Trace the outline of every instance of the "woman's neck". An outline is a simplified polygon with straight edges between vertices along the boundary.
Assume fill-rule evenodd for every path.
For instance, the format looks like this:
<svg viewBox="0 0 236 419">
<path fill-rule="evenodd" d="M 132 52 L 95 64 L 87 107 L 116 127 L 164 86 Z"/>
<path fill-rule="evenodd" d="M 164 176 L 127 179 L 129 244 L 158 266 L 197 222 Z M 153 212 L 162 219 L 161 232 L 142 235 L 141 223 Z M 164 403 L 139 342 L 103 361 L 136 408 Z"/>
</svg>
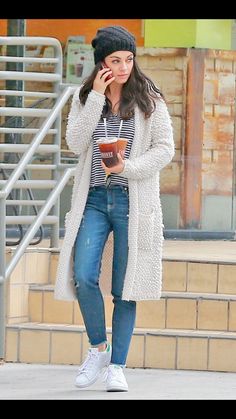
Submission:
<svg viewBox="0 0 236 419">
<path fill-rule="evenodd" d="M 106 95 L 109 99 L 109 100 L 113 101 L 113 99 L 115 99 L 120 98 L 122 89 L 122 86 L 118 84 L 115 84 L 111 83 L 113 84 L 111 85 L 107 88 Z"/>
<path fill-rule="evenodd" d="M 111 86 L 110 85 L 108 90 L 107 88 L 106 95 L 109 100 L 110 100 L 112 107 L 112 112 L 113 114 L 117 114 L 119 111 L 120 100 L 121 96 L 121 92 L 122 88 L 121 86 L 116 84 L 117 85 Z"/>
</svg>

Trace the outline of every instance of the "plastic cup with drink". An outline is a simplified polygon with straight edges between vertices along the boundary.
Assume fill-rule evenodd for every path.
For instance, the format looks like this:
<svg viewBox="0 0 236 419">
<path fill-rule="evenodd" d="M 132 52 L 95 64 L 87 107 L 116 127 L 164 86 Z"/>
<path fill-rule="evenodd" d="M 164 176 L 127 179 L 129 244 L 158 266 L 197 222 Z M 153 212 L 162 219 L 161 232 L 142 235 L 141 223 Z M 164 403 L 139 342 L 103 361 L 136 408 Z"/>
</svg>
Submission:
<svg viewBox="0 0 236 419">
<path fill-rule="evenodd" d="M 123 122 L 123 120 L 121 120 L 118 137 L 108 137 L 107 132 L 106 118 L 104 118 L 105 136 L 95 141 L 98 145 L 101 155 L 102 160 L 106 166 L 107 167 L 112 167 L 116 165 L 119 161 L 117 153 L 121 153 L 119 154 L 124 158 L 125 149 L 128 142 L 128 140 L 124 138 L 120 138 L 120 134 Z M 106 173 L 106 186 L 109 186 L 110 182 L 110 177 L 111 173 L 107 172 Z"/>
<path fill-rule="evenodd" d="M 117 142 L 117 138 L 113 137 L 104 137 L 97 140 L 95 141 L 98 145 L 101 155 L 102 160 L 107 167 L 111 167 L 115 165 L 119 162 L 117 154 L 118 153 Z"/>
<path fill-rule="evenodd" d="M 118 163 L 119 161 L 117 153 L 120 153 L 123 158 L 125 151 L 128 141 L 129 140 L 124 138 L 108 137 L 104 137 L 97 140 L 95 141 L 98 145 L 101 155 L 101 157 L 104 163 L 107 167 L 112 167 Z"/>
<path fill-rule="evenodd" d="M 122 138 L 117 138 L 117 149 L 120 154 L 121 154 L 122 158 L 124 158 L 124 155 L 125 151 L 128 141 L 128 139 Z"/>
<path fill-rule="evenodd" d="M 112 167 L 116 165 L 119 161 L 117 153 L 120 153 L 123 158 L 126 146 L 128 142 L 128 140 L 127 139 L 112 137 L 104 137 L 97 140 L 95 141 L 98 145 L 101 155 L 102 160 L 106 166 L 107 167 Z M 110 177 L 111 173 L 110 172 L 106 172 L 106 186 L 109 186 L 110 182 Z"/>
</svg>

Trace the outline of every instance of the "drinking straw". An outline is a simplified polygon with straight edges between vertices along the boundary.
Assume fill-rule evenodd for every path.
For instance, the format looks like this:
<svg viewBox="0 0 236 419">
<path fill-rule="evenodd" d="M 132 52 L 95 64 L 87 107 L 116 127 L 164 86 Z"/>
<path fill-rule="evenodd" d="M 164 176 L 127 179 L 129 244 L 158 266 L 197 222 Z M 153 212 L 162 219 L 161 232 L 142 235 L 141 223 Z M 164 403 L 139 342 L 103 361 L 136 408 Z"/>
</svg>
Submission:
<svg viewBox="0 0 236 419">
<path fill-rule="evenodd" d="M 107 187 L 109 186 L 110 182 L 110 176 L 111 176 L 110 172 L 106 172 L 105 179 L 105 183 Z M 106 118 L 103 118 L 105 131 L 105 137 L 108 138 L 107 129 Z"/>
<path fill-rule="evenodd" d="M 105 132 L 105 137 L 107 138 L 108 137 L 107 133 L 107 129 L 106 118 L 103 118 L 104 122 Z"/>
<path fill-rule="evenodd" d="M 118 137 L 119 139 L 120 137 L 120 135 L 123 123 L 123 120 L 121 119 L 119 128 Z"/>
</svg>

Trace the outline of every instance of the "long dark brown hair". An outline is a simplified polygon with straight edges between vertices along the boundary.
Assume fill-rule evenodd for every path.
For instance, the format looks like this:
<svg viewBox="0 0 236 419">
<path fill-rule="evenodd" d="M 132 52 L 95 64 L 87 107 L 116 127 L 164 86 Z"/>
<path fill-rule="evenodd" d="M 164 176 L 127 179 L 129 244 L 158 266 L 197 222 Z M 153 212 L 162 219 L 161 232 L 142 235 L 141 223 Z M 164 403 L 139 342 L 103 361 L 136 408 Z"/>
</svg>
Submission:
<svg viewBox="0 0 236 419">
<path fill-rule="evenodd" d="M 134 114 L 134 108 L 136 104 L 144 114 L 145 118 L 149 118 L 156 107 L 155 101 L 161 96 L 164 101 L 165 99 L 162 93 L 148 77 L 142 72 L 134 58 L 134 64 L 128 81 L 123 85 L 119 109 L 119 114 L 122 119 L 130 119 Z M 88 95 L 93 87 L 93 83 L 98 71 L 101 69 L 101 63 L 97 63 L 89 77 L 84 82 L 81 88 L 79 96 L 81 103 L 85 105 Z M 106 117 L 110 115 L 112 111 L 112 105 L 109 99 L 106 97 L 106 104 L 103 110 L 102 117 Z"/>
</svg>

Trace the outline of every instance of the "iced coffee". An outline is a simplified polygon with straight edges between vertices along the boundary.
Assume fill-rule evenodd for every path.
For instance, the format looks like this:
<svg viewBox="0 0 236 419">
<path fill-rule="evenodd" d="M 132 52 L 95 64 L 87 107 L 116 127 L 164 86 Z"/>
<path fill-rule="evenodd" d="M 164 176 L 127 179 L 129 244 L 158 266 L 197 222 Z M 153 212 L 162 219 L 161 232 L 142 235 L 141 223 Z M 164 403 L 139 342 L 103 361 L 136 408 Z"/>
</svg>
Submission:
<svg viewBox="0 0 236 419">
<path fill-rule="evenodd" d="M 98 145 L 101 155 L 102 160 L 107 167 L 111 167 L 116 165 L 119 162 L 117 154 L 118 150 L 117 145 L 117 138 L 112 137 L 106 137 L 95 140 Z"/>
<path fill-rule="evenodd" d="M 124 156 L 125 151 L 128 141 L 128 139 L 122 138 L 118 138 L 117 141 L 117 149 L 119 153 L 120 153 L 123 158 Z"/>
</svg>

